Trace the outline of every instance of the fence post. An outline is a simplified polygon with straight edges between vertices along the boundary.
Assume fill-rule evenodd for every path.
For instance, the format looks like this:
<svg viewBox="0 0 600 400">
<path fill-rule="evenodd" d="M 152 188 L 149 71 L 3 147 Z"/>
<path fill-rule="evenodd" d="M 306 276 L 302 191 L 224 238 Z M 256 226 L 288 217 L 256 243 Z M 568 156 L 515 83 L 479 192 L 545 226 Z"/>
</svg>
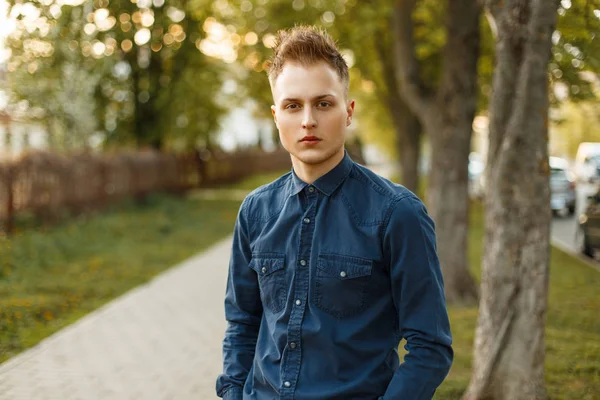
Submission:
<svg viewBox="0 0 600 400">
<path fill-rule="evenodd" d="M 14 198 L 13 175 L 14 169 L 12 165 L 8 164 L 6 170 L 6 183 L 7 191 L 6 214 L 6 234 L 9 235 L 14 232 Z"/>
</svg>

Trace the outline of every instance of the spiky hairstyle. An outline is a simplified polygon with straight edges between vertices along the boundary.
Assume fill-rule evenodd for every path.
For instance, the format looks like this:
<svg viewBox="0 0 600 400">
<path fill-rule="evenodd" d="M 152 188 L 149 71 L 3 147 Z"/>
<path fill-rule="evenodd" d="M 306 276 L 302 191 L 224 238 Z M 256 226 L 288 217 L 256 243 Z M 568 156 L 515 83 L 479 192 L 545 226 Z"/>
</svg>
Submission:
<svg viewBox="0 0 600 400">
<path fill-rule="evenodd" d="M 283 69 L 284 65 L 288 62 L 295 62 L 305 66 L 309 66 L 321 62 L 325 62 L 336 71 L 346 88 L 346 95 L 349 87 L 349 75 L 348 66 L 345 60 L 337 48 L 336 44 L 332 38 L 324 30 L 311 26 L 300 25 L 288 30 L 281 30 L 277 33 L 273 56 L 269 59 L 267 73 L 272 86 Z"/>
</svg>

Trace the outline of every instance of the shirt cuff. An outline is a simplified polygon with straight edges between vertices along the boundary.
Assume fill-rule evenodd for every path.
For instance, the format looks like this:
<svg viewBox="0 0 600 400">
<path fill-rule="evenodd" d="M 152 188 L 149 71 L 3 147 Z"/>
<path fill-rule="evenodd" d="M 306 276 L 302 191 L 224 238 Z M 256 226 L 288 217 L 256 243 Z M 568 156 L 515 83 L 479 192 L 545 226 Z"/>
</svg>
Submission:
<svg viewBox="0 0 600 400">
<path fill-rule="evenodd" d="M 222 400 L 242 400 L 243 396 L 243 390 L 241 387 L 233 386 L 226 390 L 223 394 Z"/>
</svg>

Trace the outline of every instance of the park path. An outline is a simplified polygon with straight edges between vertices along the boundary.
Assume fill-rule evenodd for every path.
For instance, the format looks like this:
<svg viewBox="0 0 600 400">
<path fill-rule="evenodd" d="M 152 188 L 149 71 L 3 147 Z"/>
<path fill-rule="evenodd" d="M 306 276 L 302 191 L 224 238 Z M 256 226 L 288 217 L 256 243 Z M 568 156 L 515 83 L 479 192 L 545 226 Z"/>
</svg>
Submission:
<svg viewBox="0 0 600 400">
<path fill-rule="evenodd" d="M 34 347 L 0 365 L 0 400 L 203 400 L 216 399 L 215 380 L 222 367 L 221 343 L 225 328 L 223 302 L 231 240 L 229 236 L 202 253 L 175 266 L 149 282 L 136 288 L 46 339 Z"/>
</svg>

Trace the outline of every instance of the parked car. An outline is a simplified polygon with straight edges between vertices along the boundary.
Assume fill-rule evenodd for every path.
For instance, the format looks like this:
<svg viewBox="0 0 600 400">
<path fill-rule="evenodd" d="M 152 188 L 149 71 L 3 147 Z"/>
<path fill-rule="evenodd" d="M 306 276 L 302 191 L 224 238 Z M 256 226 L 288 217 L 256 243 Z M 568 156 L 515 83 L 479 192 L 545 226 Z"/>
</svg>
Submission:
<svg viewBox="0 0 600 400">
<path fill-rule="evenodd" d="M 576 208 L 576 185 L 575 180 L 569 170 L 568 162 L 564 159 L 556 157 L 550 157 L 549 160 L 551 174 L 550 178 L 551 198 L 551 208 L 554 214 L 565 213 L 565 212 L 570 216 L 574 215 Z"/>
<path fill-rule="evenodd" d="M 575 240 L 577 250 L 582 254 L 590 257 L 594 257 L 595 250 L 600 248 L 600 190 L 588 198 L 587 206 L 584 211 L 579 217 Z"/>
</svg>

